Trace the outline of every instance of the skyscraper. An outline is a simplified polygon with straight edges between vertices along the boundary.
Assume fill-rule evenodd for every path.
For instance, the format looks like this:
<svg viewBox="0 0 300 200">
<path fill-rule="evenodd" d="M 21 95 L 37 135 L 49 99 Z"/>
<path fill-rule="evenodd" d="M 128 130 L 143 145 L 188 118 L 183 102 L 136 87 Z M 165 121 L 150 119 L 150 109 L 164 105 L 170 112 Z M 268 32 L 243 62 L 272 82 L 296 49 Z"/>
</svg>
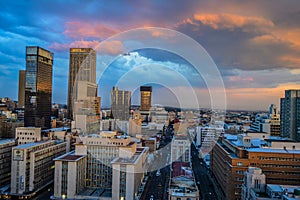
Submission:
<svg viewBox="0 0 300 200">
<path fill-rule="evenodd" d="M 118 88 L 114 86 L 112 91 L 111 92 L 111 109 L 112 115 L 114 119 L 127 120 L 129 120 L 130 114 L 131 97 L 131 93 L 130 91 L 126 91 L 118 90 Z"/>
<path fill-rule="evenodd" d="M 26 73 L 25 96 L 25 101 L 24 124 L 26 126 L 40 127 L 43 129 L 51 127 L 51 115 L 52 93 L 52 82 L 53 60 L 53 53 L 40 47 L 34 46 L 27 46 L 26 49 Z"/>
<path fill-rule="evenodd" d="M 18 97 L 18 108 L 24 108 L 25 104 L 25 92 L 26 76 L 26 71 L 24 70 L 20 70 L 19 73 L 19 80 Z"/>
<path fill-rule="evenodd" d="M 73 119 L 73 111 L 74 103 L 77 99 L 75 98 L 79 96 L 80 87 L 79 89 L 77 82 L 82 82 L 87 85 L 87 90 L 85 96 L 93 97 L 97 96 L 97 87 L 95 87 L 96 81 L 96 51 L 91 48 L 71 48 L 70 51 L 69 72 L 68 89 L 68 112 L 69 118 Z"/>
<path fill-rule="evenodd" d="M 149 111 L 151 107 L 152 90 L 152 87 L 150 86 L 141 86 L 140 89 L 140 110 L 143 111 Z"/>
<path fill-rule="evenodd" d="M 300 141 L 300 90 L 286 90 L 285 93 L 285 98 L 281 98 L 281 103 L 280 108 L 281 106 L 281 111 L 280 118 L 281 116 L 280 122 L 281 122 L 280 126 L 281 130 L 281 136 L 284 137 L 288 137 L 294 140 L 299 141 Z"/>
</svg>

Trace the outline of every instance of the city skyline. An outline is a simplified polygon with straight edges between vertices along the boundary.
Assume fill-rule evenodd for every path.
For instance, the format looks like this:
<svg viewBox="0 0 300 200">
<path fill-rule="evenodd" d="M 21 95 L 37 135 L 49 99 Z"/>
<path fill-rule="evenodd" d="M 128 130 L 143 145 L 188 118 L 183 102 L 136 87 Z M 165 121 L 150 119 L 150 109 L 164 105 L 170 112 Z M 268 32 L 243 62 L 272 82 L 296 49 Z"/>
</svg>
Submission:
<svg viewBox="0 0 300 200">
<path fill-rule="evenodd" d="M 2 44 L 0 50 L 0 65 L 1 73 L 0 96 L 7 96 L 17 100 L 18 92 L 18 71 L 25 69 L 25 46 L 39 46 L 49 50 L 54 53 L 53 75 L 53 102 L 67 104 L 69 56 L 69 48 L 76 47 L 95 47 L 102 41 L 114 35 L 133 28 L 146 27 L 162 27 L 176 30 L 185 34 L 199 42 L 211 56 L 221 73 L 225 86 L 227 98 L 228 109 L 266 110 L 269 104 L 274 103 L 278 105 L 280 98 L 284 96 L 284 91 L 288 89 L 299 89 L 300 43 L 299 39 L 300 29 L 298 24 L 299 16 L 299 1 L 277 1 L 268 2 L 260 1 L 242 2 L 231 0 L 225 2 L 209 1 L 167 2 L 150 2 L 146 3 L 120 2 L 92 2 L 85 4 L 76 1 L 71 5 L 58 1 L 48 2 L 1 2 L 1 28 L 0 33 Z M 189 69 L 190 66 L 177 55 L 170 54 L 159 51 L 136 51 L 131 55 L 121 56 L 111 65 L 115 71 L 122 70 L 125 60 L 128 68 L 138 65 L 132 60 L 141 60 L 149 65 L 156 64 L 177 68 Z M 158 87 L 153 89 L 153 102 L 167 105 L 171 93 L 168 88 Z M 104 84 L 99 82 L 99 95 L 103 100 L 103 106 L 109 106 L 109 93 L 114 83 L 109 82 Z M 195 83 L 193 87 L 200 93 L 204 90 L 202 84 Z M 138 96 L 134 90 L 133 95 L 133 104 L 137 104 Z M 165 98 L 157 98 L 158 93 L 165 93 Z M 103 80 L 109 80 L 111 71 Z M 31 20 L 37 16 L 40 20 Z M 135 16 L 130 14 L 135 11 Z M 6 90 L 8 86 L 12 90 Z M 168 97 L 166 90 L 170 93 Z"/>
</svg>

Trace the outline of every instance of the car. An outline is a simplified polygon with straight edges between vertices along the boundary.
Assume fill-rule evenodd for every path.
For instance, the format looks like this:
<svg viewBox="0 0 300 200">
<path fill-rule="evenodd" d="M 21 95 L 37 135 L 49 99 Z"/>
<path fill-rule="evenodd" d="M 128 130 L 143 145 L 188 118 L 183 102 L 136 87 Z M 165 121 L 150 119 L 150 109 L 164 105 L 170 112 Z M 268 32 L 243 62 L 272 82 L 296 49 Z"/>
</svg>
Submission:
<svg viewBox="0 0 300 200">
<path fill-rule="evenodd" d="M 149 200 L 154 200 L 154 196 L 152 195 L 151 195 Z"/>
</svg>

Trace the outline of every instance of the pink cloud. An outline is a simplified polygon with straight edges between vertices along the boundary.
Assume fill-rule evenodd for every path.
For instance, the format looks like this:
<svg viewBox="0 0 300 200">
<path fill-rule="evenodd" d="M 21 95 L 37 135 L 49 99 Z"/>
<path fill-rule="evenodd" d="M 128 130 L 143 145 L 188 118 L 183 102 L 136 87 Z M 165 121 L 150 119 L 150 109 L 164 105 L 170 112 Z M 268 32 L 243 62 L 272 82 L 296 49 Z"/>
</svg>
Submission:
<svg viewBox="0 0 300 200">
<path fill-rule="evenodd" d="M 56 42 L 49 46 L 50 49 L 57 51 L 67 51 L 71 48 L 77 48 L 75 47 L 86 48 L 91 48 L 95 49 L 98 53 L 108 54 L 112 55 L 116 55 L 124 52 L 123 49 L 123 43 L 120 41 L 112 40 L 114 41 L 106 41 L 100 42 L 95 40 L 91 41 L 79 40 L 81 41 L 76 41 L 69 43 L 62 44 L 60 43 L 56 43 Z"/>
<path fill-rule="evenodd" d="M 103 24 L 92 23 L 86 22 L 74 21 L 76 22 L 67 22 L 66 25 L 66 29 L 64 32 L 65 35 L 72 38 L 84 38 L 91 37 L 103 39 L 107 38 L 119 32 L 118 30 Z"/>
<path fill-rule="evenodd" d="M 79 40 L 81 41 L 76 41 L 69 43 L 64 44 L 58 43 L 56 43 L 56 42 L 49 46 L 50 49 L 58 51 L 63 51 L 67 50 L 71 48 L 81 47 L 82 48 L 95 48 L 98 44 L 99 46 L 99 41 L 93 40 L 95 41 L 89 41 Z"/>
</svg>

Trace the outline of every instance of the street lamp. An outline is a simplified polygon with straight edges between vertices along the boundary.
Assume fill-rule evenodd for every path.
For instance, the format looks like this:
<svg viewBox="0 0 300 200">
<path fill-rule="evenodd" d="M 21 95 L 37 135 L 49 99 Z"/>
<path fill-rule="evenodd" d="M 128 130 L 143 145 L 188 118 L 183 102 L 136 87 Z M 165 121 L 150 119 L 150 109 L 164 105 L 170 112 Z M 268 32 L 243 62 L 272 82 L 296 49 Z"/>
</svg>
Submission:
<svg viewBox="0 0 300 200">
<path fill-rule="evenodd" d="M 65 199 L 66 197 L 66 195 L 64 193 L 62 196 L 62 199 Z"/>
</svg>

